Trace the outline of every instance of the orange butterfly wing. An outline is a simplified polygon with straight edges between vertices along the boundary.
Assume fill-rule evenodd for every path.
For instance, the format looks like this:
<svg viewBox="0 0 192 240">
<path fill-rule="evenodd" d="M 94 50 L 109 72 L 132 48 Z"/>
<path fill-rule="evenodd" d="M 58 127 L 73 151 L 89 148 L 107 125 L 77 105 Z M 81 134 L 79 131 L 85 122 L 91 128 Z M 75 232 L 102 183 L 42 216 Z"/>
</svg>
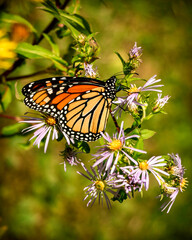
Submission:
<svg viewBox="0 0 192 240">
<path fill-rule="evenodd" d="M 100 132 L 105 129 L 106 124 L 109 113 L 109 108 L 116 92 L 115 87 L 115 78 L 113 77 L 106 82 L 103 82 L 98 80 L 86 78 L 76 78 L 65 77 L 61 78 L 50 78 L 37 81 L 26 85 L 22 90 L 25 97 L 24 101 L 27 106 L 35 110 L 46 113 L 58 119 L 58 124 L 62 130 L 71 137 L 80 140 L 89 141 L 93 141 L 100 137 Z"/>
</svg>

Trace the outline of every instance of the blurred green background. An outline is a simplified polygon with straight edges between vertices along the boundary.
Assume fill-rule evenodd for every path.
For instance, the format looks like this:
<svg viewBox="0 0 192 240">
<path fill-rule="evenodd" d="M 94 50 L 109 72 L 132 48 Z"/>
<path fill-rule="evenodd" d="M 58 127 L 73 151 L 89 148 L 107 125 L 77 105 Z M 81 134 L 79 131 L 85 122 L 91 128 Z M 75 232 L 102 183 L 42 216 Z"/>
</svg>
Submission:
<svg viewBox="0 0 192 240">
<path fill-rule="evenodd" d="M 186 192 L 179 194 L 169 214 L 160 211 L 161 202 L 155 197 L 160 193 L 157 184 L 151 180 L 149 191 L 144 193 L 143 199 L 138 196 L 121 204 L 115 202 L 111 211 L 100 207 L 96 204 L 91 208 L 87 208 L 84 200 L 83 188 L 89 183 L 76 173 L 77 168 L 68 166 L 66 174 L 63 170 L 62 159 L 59 155 L 64 148 L 63 143 L 50 142 L 46 156 L 43 152 L 43 148 L 39 149 L 35 148 L 28 150 L 21 149 L 20 144 L 25 142 L 29 137 L 16 136 L 12 138 L 0 138 L 1 151 L 0 174 L 0 234 L 2 233 L 2 239 L 10 240 L 15 239 L 21 240 L 44 239 L 52 240 L 69 239 L 91 239 L 95 240 L 138 239 L 192 239 L 192 209 L 191 172 L 192 168 L 191 151 L 191 80 L 192 10 L 191 1 L 169 0 L 103 0 L 81 0 L 81 9 L 80 14 L 88 20 L 94 32 L 98 32 L 96 37 L 101 48 L 100 57 L 96 62 L 101 78 L 105 79 L 122 70 L 121 64 L 114 52 L 118 50 L 126 59 L 127 53 L 136 41 L 143 49 L 142 63 L 138 71 L 140 77 L 147 79 L 156 74 L 164 83 L 163 94 L 171 96 L 166 108 L 167 115 L 158 115 L 143 126 L 158 132 L 152 139 L 146 141 L 145 146 L 148 156 L 172 153 L 179 153 L 183 164 L 186 168 L 186 176 L 190 182 Z M 34 22 L 37 28 L 42 29 L 51 21 L 49 14 L 43 12 L 39 9 L 29 7 L 28 1 L 18 1 L 4 1 L 3 8 L 29 19 Z M 20 116 L 28 110 L 24 105 L 15 98 L 5 114 Z M 44 64 L 39 61 L 32 61 L 21 67 L 15 74 L 21 75 L 38 70 Z M 28 82 L 39 78 L 37 77 L 17 82 L 20 89 Z M 12 120 L 1 120 L 1 126 L 14 123 Z M 65 52 L 65 42 L 60 41 L 61 46 Z"/>
</svg>

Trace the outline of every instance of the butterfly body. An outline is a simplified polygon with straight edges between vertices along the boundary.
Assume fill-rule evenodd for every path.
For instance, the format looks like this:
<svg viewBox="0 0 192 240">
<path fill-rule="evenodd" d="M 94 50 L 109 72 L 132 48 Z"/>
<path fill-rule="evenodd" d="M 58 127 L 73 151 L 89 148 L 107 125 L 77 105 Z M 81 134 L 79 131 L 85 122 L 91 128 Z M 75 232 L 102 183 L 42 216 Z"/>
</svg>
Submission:
<svg viewBox="0 0 192 240">
<path fill-rule="evenodd" d="M 100 137 L 100 134 L 105 128 L 112 100 L 116 97 L 116 90 L 115 86 L 116 78 L 112 77 L 105 82 L 90 78 L 56 77 L 54 78 L 43 79 L 27 84 L 22 90 L 22 92 L 25 97 L 24 101 L 27 106 L 34 110 L 46 113 L 58 120 L 58 124 L 65 133 L 72 138 L 84 141 L 94 141 Z"/>
</svg>

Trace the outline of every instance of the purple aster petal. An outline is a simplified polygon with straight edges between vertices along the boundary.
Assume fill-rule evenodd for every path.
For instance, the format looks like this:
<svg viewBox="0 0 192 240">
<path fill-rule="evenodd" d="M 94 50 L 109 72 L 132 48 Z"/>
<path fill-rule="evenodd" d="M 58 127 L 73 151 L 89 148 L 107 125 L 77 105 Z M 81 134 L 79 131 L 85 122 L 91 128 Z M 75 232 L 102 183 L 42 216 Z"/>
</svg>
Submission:
<svg viewBox="0 0 192 240">
<path fill-rule="evenodd" d="M 48 132 L 45 143 L 44 149 L 44 153 L 46 153 L 49 141 L 51 132 L 52 131 L 51 126 L 48 131 Z"/>
<path fill-rule="evenodd" d="M 159 174 L 153 170 L 149 171 L 152 173 L 158 182 L 160 186 L 162 183 L 163 182 L 164 182 L 166 181 L 162 178 L 160 174 Z"/>
<path fill-rule="evenodd" d="M 111 166 L 113 162 L 113 159 L 114 153 L 112 152 L 109 157 L 106 164 L 106 170 L 108 170 Z"/>
<path fill-rule="evenodd" d="M 48 128 L 44 126 L 43 127 L 39 129 L 35 132 L 33 137 L 30 138 L 30 140 L 31 140 L 36 137 L 35 141 L 34 141 L 33 145 L 37 145 L 39 149 L 41 141 L 45 136 L 47 133 L 49 129 L 50 128 Z"/>
<path fill-rule="evenodd" d="M 118 140 L 123 133 L 123 137 L 124 135 L 123 127 L 124 121 L 122 121 L 121 124 L 118 138 Z"/>
<path fill-rule="evenodd" d="M 54 125 L 53 129 L 52 140 L 57 139 L 58 139 L 58 133 Z"/>
<path fill-rule="evenodd" d="M 125 140 L 132 138 L 140 138 L 140 136 L 138 135 L 133 135 L 125 137 Z"/>
<path fill-rule="evenodd" d="M 146 154 L 147 152 L 143 150 L 138 149 L 131 147 L 126 146 L 123 148 L 126 148 L 137 152 L 144 153 Z"/>
<path fill-rule="evenodd" d="M 82 162 L 81 165 L 83 168 L 91 178 L 92 180 L 94 177 L 88 170 Z M 81 173 L 81 175 L 82 175 L 82 174 Z"/>
<path fill-rule="evenodd" d="M 165 175 L 169 176 L 169 173 L 166 172 L 158 168 L 155 168 L 154 166 L 153 170 L 157 171 Z M 151 170 L 150 169 L 150 171 L 151 171 Z"/>
<path fill-rule="evenodd" d="M 133 162 L 137 165 L 138 164 L 136 160 L 135 160 L 125 152 L 126 151 L 121 150 L 125 155 L 127 157 Z"/>
<path fill-rule="evenodd" d="M 108 153 L 106 152 L 102 158 L 97 160 L 93 165 L 93 167 L 97 166 L 99 164 L 109 157 L 111 154 L 112 153 Z"/>
<path fill-rule="evenodd" d="M 22 130 L 22 132 L 26 133 L 27 132 L 32 131 L 43 126 L 44 124 L 45 126 L 45 123 L 41 123 L 39 124 L 33 125 Z"/>
<path fill-rule="evenodd" d="M 110 174 L 112 174 L 114 171 L 116 167 L 118 160 L 119 156 L 119 152 L 117 152 L 117 155 L 114 162 L 112 167 L 111 170 Z"/>
<path fill-rule="evenodd" d="M 110 134 L 106 133 L 105 134 L 102 132 L 100 133 L 105 140 L 109 142 L 112 142 L 112 140 L 109 135 Z"/>
</svg>

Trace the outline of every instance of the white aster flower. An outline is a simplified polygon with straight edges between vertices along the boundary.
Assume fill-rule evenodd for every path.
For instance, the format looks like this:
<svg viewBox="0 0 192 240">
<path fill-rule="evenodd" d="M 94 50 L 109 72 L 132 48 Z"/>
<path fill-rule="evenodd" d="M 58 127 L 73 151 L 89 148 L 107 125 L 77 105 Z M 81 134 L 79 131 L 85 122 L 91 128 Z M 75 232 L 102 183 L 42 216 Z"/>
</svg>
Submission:
<svg viewBox="0 0 192 240">
<path fill-rule="evenodd" d="M 29 140 L 29 141 L 35 138 L 33 145 L 37 145 L 39 149 L 42 140 L 45 138 L 46 138 L 44 148 L 44 153 L 46 153 L 48 145 L 51 135 L 52 133 L 52 140 L 57 139 L 58 139 L 58 131 L 61 131 L 64 136 L 69 144 L 74 141 L 71 139 L 63 132 L 60 129 L 55 118 L 46 114 L 40 113 L 42 114 L 37 114 L 40 116 L 38 117 L 23 116 L 24 120 L 23 120 L 19 122 L 29 123 L 33 125 L 22 130 L 23 133 L 25 133 L 36 130 L 35 131 L 33 135 Z"/>
<path fill-rule="evenodd" d="M 128 173 L 128 175 L 135 175 L 137 180 L 139 178 L 140 178 L 146 190 L 148 190 L 149 186 L 149 172 L 150 172 L 154 175 L 160 186 L 164 180 L 159 173 L 169 176 L 169 174 L 161 169 L 159 168 L 166 166 L 166 163 L 165 163 L 163 158 L 160 156 L 157 157 L 153 156 L 147 162 L 147 160 L 139 162 L 136 166 L 129 166 L 121 167 L 121 169 L 124 173 Z"/>
<path fill-rule="evenodd" d="M 97 77 L 98 73 L 97 74 L 97 69 L 93 69 L 93 65 L 92 64 L 84 63 L 84 67 L 85 75 L 86 77 L 95 78 Z"/>
<path fill-rule="evenodd" d="M 120 154 L 121 153 L 126 156 L 129 160 L 136 164 L 137 164 L 137 161 L 132 158 L 126 151 L 129 150 L 138 152 L 142 153 L 146 153 L 147 152 L 127 145 L 126 143 L 128 139 L 137 138 L 141 137 L 138 135 L 134 135 L 126 137 L 125 138 L 123 127 L 124 122 L 122 122 L 121 125 L 119 133 L 114 134 L 112 138 L 110 137 L 108 133 L 102 134 L 104 133 L 101 133 L 104 138 L 107 142 L 106 144 L 102 146 L 94 156 L 97 159 L 93 166 L 94 167 L 102 163 L 103 164 L 104 163 L 105 170 L 109 170 L 111 167 L 111 173 L 113 173 L 117 165 Z"/>
<path fill-rule="evenodd" d="M 179 181 L 179 186 L 177 187 L 173 187 L 166 183 L 163 183 L 162 185 L 164 193 L 170 200 L 167 202 L 165 202 L 161 207 L 163 212 L 166 208 L 168 214 L 170 210 L 175 201 L 177 196 L 179 192 L 183 192 L 187 186 L 188 182 L 186 178 L 181 178 Z"/>
<path fill-rule="evenodd" d="M 155 105 L 153 109 L 154 112 L 157 112 L 161 110 L 168 101 L 170 97 L 169 95 L 168 97 L 168 95 L 162 98 L 161 99 L 162 94 L 158 94 L 158 99 L 156 101 Z"/>
<path fill-rule="evenodd" d="M 185 171 L 185 169 L 182 165 L 181 163 L 181 159 L 178 154 L 175 154 L 175 156 L 172 152 L 172 154 L 168 154 L 173 162 L 173 163 L 169 168 L 170 175 L 171 174 L 177 176 L 182 179 L 184 175 Z"/>
<path fill-rule="evenodd" d="M 131 58 L 139 58 L 142 54 L 142 48 L 141 47 L 137 47 L 137 43 L 136 41 L 133 47 L 129 52 L 130 59 Z"/>
<path fill-rule="evenodd" d="M 97 170 L 92 167 L 90 167 L 92 172 L 88 171 L 88 170 L 82 162 L 81 164 L 87 175 L 81 172 L 77 171 L 79 174 L 91 181 L 91 184 L 84 188 L 84 189 L 86 196 L 84 199 L 84 200 L 89 199 L 87 204 L 87 208 L 89 205 L 92 206 L 96 200 L 97 198 L 99 202 L 103 207 L 103 202 L 105 198 L 105 200 L 108 208 L 111 208 L 111 205 L 110 200 L 107 194 L 108 193 L 115 195 L 116 193 L 112 190 L 113 188 L 115 176 L 106 172 L 104 172 L 103 174 L 101 166 L 100 168 L 99 166 Z"/>
<path fill-rule="evenodd" d="M 155 75 L 149 79 L 142 87 L 137 87 L 136 84 L 131 84 L 130 87 L 127 91 L 127 96 L 125 96 L 119 97 L 117 101 L 113 101 L 113 103 L 118 105 L 113 111 L 113 113 L 120 111 L 119 113 L 121 114 L 121 109 L 125 110 L 130 108 L 130 106 L 134 107 L 135 110 L 135 105 L 145 106 L 144 105 L 144 104 L 140 102 L 140 97 L 142 92 L 149 91 L 163 92 L 162 91 L 161 89 L 157 89 L 163 86 L 162 84 L 155 84 L 161 81 L 161 79 L 156 79 L 156 75 Z"/>
</svg>

